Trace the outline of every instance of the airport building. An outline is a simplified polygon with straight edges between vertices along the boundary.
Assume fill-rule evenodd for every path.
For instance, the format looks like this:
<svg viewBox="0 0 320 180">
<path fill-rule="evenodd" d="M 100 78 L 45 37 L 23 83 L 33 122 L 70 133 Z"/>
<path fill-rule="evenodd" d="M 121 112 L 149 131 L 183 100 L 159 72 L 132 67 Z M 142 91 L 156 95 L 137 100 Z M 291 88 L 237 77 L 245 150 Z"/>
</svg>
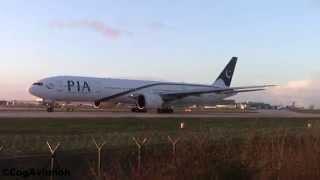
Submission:
<svg viewBox="0 0 320 180">
<path fill-rule="evenodd" d="M 8 105 L 8 101 L 2 100 L 0 102 L 0 106 L 7 106 Z"/>
</svg>

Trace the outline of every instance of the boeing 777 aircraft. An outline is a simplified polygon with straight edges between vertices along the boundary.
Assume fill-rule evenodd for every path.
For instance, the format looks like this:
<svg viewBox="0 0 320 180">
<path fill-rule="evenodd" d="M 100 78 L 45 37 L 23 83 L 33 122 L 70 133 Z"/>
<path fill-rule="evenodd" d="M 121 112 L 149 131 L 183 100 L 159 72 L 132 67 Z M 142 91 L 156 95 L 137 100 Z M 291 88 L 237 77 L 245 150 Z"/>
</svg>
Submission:
<svg viewBox="0 0 320 180">
<path fill-rule="evenodd" d="M 273 85 L 238 87 L 230 87 L 233 75 L 237 61 L 237 57 L 233 57 L 216 80 L 212 85 L 191 84 L 185 83 L 163 82 L 139 80 L 116 79 L 106 78 L 81 77 L 75 76 L 59 76 L 46 78 L 32 84 L 29 91 L 32 95 L 42 98 L 47 107 L 47 112 L 54 112 L 54 103 L 59 101 L 70 102 L 78 101 L 81 102 L 94 102 L 95 106 L 99 106 L 101 102 L 107 102 L 135 104 L 135 108 L 132 109 L 133 112 L 146 112 L 151 109 L 156 109 L 160 113 L 172 113 L 173 111 L 172 107 L 178 104 L 187 106 L 196 104 L 199 105 L 207 105 L 214 104 L 228 97 L 233 96 L 239 93 L 265 90 L 266 87 L 269 87 Z"/>
</svg>

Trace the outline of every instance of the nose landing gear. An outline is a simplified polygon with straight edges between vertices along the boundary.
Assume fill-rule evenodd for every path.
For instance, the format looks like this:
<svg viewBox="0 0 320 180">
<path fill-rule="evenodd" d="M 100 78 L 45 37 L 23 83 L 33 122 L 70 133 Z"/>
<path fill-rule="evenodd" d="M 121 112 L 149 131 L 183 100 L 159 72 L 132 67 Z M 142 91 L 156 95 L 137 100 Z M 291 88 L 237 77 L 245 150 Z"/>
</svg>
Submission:
<svg viewBox="0 0 320 180">
<path fill-rule="evenodd" d="M 45 103 L 45 107 L 46 105 L 47 109 L 46 108 L 47 112 L 54 112 L 55 104 L 56 103 L 53 102 L 49 103 Z"/>
</svg>

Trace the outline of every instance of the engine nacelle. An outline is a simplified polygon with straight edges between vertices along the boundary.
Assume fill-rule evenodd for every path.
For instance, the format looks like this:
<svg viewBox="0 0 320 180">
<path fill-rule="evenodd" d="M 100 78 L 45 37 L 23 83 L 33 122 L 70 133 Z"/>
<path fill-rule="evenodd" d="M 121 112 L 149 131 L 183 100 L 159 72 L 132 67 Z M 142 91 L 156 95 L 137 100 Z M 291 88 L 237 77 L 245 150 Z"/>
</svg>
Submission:
<svg viewBox="0 0 320 180">
<path fill-rule="evenodd" d="M 101 103 L 100 101 L 95 101 L 94 104 L 96 107 L 99 107 Z"/>
<path fill-rule="evenodd" d="M 163 104 L 164 103 L 162 99 L 159 95 L 153 94 L 142 94 L 137 96 L 137 103 L 136 103 L 138 108 L 141 109 L 157 109 L 162 108 Z"/>
</svg>

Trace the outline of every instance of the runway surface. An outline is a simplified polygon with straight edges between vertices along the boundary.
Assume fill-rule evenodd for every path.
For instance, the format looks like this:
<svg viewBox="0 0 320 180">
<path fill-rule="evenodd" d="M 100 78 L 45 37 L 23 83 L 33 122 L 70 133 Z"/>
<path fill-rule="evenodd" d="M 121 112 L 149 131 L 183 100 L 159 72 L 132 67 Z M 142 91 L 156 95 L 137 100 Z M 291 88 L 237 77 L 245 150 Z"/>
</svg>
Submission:
<svg viewBox="0 0 320 180">
<path fill-rule="evenodd" d="M 245 118 L 305 118 L 320 118 L 320 114 L 316 114 L 298 113 L 290 111 L 266 110 L 262 111 L 246 113 L 212 113 L 208 112 L 198 113 L 181 113 L 167 114 L 145 113 L 118 112 L 56 112 L 50 113 L 42 111 L 0 111 L 0 118 L 128 118 L 126 117 L 135 118 L 212 118 L 216 117 Z"/>
</svg>

